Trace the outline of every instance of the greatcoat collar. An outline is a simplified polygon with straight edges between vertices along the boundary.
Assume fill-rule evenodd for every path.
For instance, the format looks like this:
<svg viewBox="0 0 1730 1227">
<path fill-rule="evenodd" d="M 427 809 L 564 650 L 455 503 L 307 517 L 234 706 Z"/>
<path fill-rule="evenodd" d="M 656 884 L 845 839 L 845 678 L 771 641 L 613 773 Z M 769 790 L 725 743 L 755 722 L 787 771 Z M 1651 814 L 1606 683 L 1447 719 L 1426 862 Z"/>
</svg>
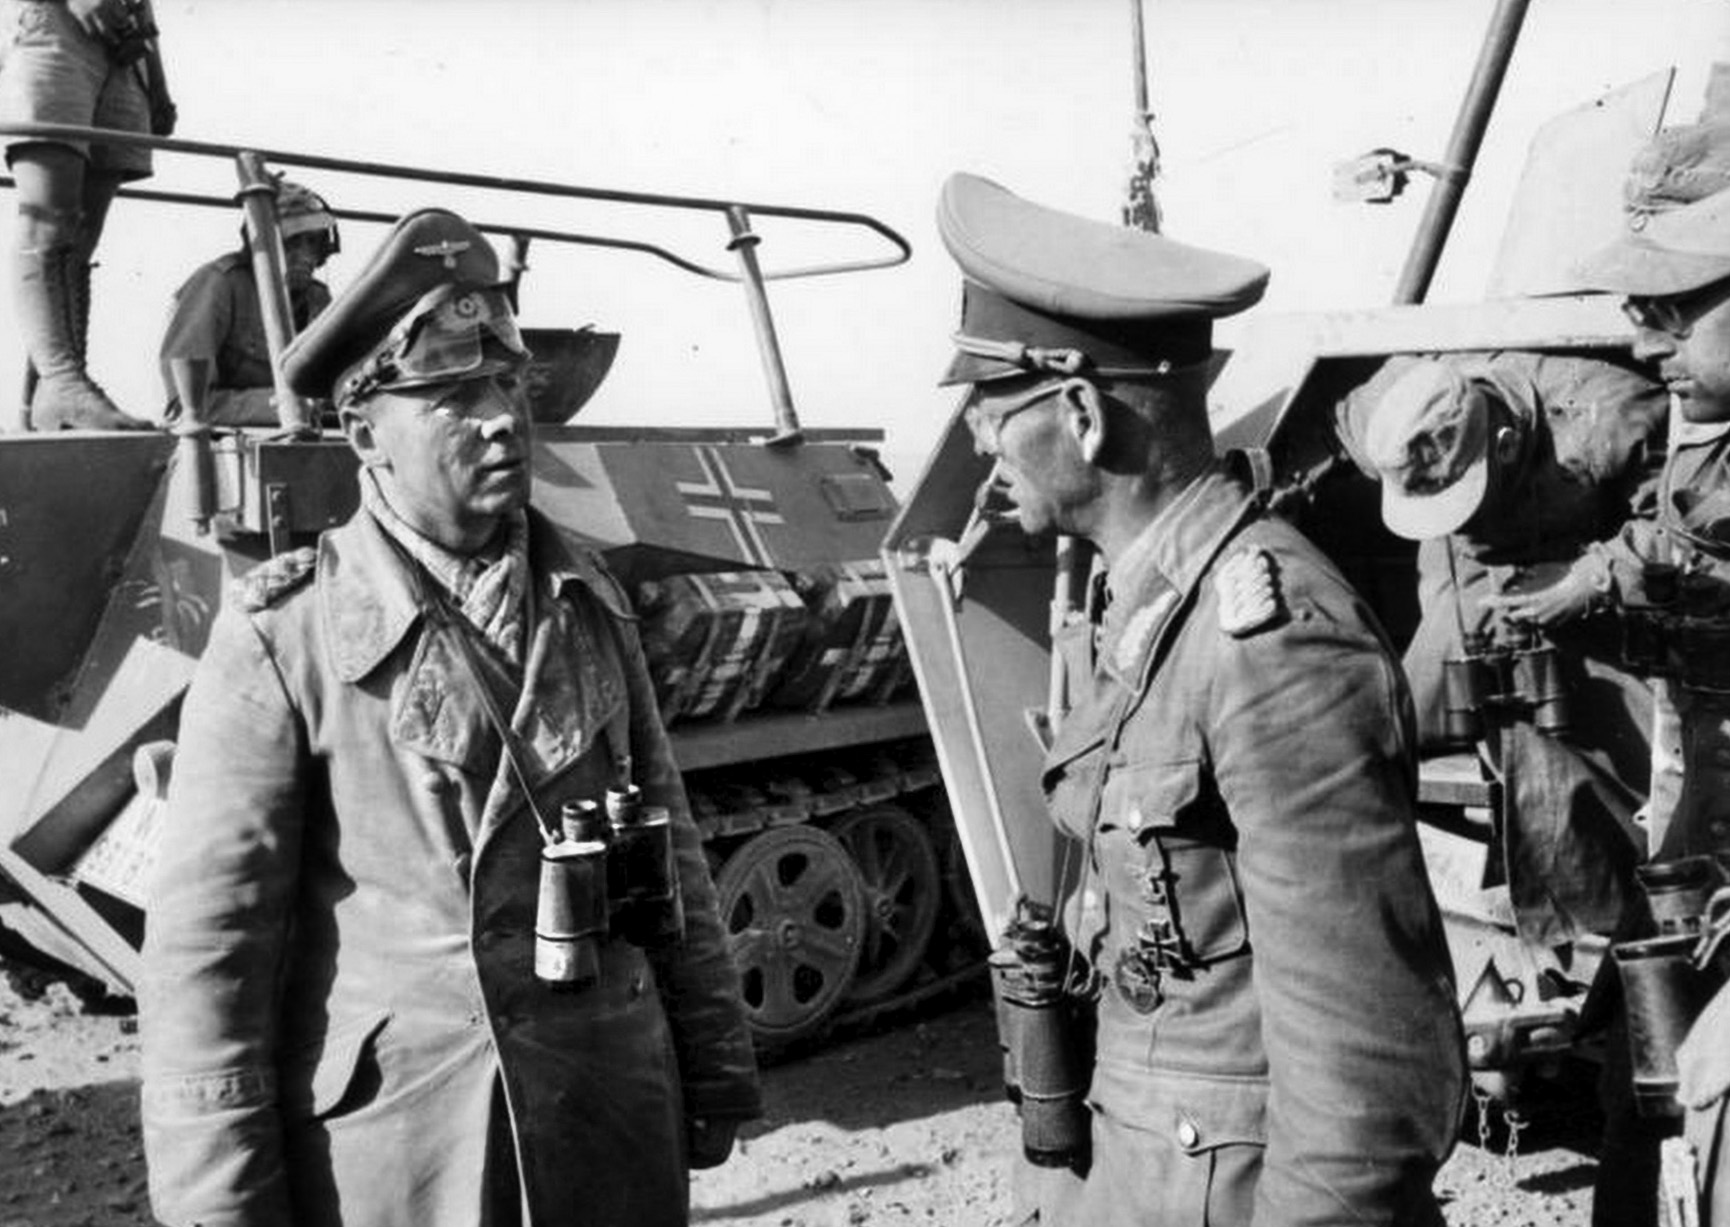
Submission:
<svg viewBox="0 0 1730 1227">
<path fill-rule="evenodd" d="M 530 511 L 528 547 L 533 588 L 520 694 L 514 708 L 505 711 L 522 766 L 538 794 L 592 749 L 618 716 L 627 696 L 604 664 L 613 654 L 594 636 L 608 634 L 603 624 L 560 599 L 569 584 L 581 585 L 614 616 L 635 620 L 623 593 L 577 538 Z M 391 739 L 399 748 L 476 773 L 491 773 L 491 784 L 471 830 L 477 851 L 524 801 L 513 767 L 501 754 L 498 734 L 463 656 L 449 634 L 420 633 L 391 706 Z M 318 588 L 333 669 L 347 683 L 363 682 L 409 639 L 426 616 L 417 595 L 425 583 L 375 520 L 364 510 L 320 540 Z"/>
<path fill-rule="evenodd" d="M 417 585 L 409 564 L 371 515 L 361 510 L 342 526 L 321 536 L 317 580 L 325 628 L 335 670 L 343 681 L 354 684 L 370 674 L 402 641 L 424 612 L 417 601 Z M 617 616 L 632 620 L 632 611 L 619 587 L 607 577 L 574 536 L 564 533 L 531 507 L 529 539 L 530 572 L 538 593 L 557 598 L 568 583 L 582 583 Z"/>
</svg>

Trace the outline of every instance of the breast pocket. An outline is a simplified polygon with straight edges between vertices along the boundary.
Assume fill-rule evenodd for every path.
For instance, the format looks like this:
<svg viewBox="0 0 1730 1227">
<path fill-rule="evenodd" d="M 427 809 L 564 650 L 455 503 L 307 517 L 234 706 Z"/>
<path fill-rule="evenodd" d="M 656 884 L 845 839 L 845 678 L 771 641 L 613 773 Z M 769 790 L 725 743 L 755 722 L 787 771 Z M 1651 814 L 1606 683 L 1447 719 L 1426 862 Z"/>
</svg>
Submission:
<svg viewBox="0 0 1730 1227">
<path fill-rule="evenodd" d="M 1168 912 L 1184 962 L 1198 966 L 1242 953 L 1249 945 L 1247 917 L 1236 861 L 1236 835 L 1198 757 L 1131 764 L 1113 769 L 1105 784 L 1100 827 L 1100 860 L 1114 898 L 1125 898 L 1152 912 Z"/>
</svg>

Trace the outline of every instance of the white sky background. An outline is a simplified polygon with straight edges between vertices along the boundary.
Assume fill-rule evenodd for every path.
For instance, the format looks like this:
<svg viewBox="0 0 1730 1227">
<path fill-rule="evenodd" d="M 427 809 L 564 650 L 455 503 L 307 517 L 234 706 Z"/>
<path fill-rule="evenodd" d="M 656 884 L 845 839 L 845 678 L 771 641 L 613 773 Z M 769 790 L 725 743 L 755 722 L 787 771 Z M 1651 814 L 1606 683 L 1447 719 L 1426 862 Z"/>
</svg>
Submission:
<svg viewBox="0 0 1730 1227">
<path fill-rule="evenodd" d="M 879 425 L 904 490 L 954 404 L 933 382 L 947 360 L 959 281 L 931 220 L 944 176 L 966 168 L 1041 202 L 1114 221 L 1130 162 L 1129 0 L 156 0 L 183 138 L 587 185 L 868 212 L 904 234 L 915 257 L 898 269 L 775 285 L 770 293 L 796 403 L 807 426 Z M 1159 191 L 1172 237 L 1255 256 L 1275 270 L 1264 310 L 1367 306 L 1388 302 L 1430 188 L 1422 179 L 1392 206 L 1338 205 L 1330 196 L 1334 163 L 1381 145 L 1440 160 L 1494 0 L 1145 0 L 1151 93 L 1166 174 Z M 636 257 L 536 244 L 522 295 L 525 324 L 574 327 L 591 322 L 624 335 L 617 363 L 583 420 L 614 423 L 767 424 L 770 410 L 741 291 Z M 1667 65 L 1681 66 L 1671 119 L 1695 118 L 1709 58 L 1730 59 L 1730 0 L 1535 0 L 1431 300 L 1465 300 L 1480 295 L 1529 138 L 1543 120 Z M 154 413 L 160 400 L 154 357 L 169 294 L 196 264 L 230 247 L 237 217 L 120 201 L 100 252 L 94 330 L 95 372 L 133 411 Z M 442 203 L 478 218 L 667 237 L 682 252 L 725 267 L 730 261 L 720 220 L 621 222 L 615 210 L 591 205 L 522 205 L 424 185 L 367 183 L 307 171 L 297 175 L 339 204 L 393 210 Z M 154 186 L 230 191 L 233 177 L 220 165 L 161 155 Z M 325 276 L 340 289 L 378 240 L 380 228 L 352 223 Z M 763 262 L 804 262 L 817 252 L 764 225 Z M 15 337 L 0 337 L 0 388 L 17 388 L 21 359 Z M 843 237 L 835 256 L 878 249 Z"/>
</svg>

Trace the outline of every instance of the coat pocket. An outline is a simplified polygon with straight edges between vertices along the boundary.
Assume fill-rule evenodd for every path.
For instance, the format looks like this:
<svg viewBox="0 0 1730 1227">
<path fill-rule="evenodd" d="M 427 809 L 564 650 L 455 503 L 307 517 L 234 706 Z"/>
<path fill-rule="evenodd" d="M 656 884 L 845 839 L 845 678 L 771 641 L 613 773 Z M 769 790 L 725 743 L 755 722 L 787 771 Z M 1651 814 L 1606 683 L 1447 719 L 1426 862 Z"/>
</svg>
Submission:
<svg viewBox="0 0 1730 1227">
<path fill-rule="evenodd" d="M 390 1020 L 391 1012 L 383 1010 L 363 1015 L 332 1027 L 321 1040 L 310 1043 L 286 1058 L 280 1084 L 285 1113 L 292 1119 L 323 1119 L 376 1091 L 377 1072 L 375 1042 Z"/>
<path fill-rule="evenodd" d="M 1095 1153 L 1095 1166 L 1105 1165 L 1108 1181 L 1114 1172 L 1120 1198 L 1132 1201 L 1145 1220 L 1182 1227 L 1249 1222 L 1254 1214 L 1254 1196 L 1265 1156 L 1267 1083 L 1260 1079 L 1173 1075 L 1160 1072 L 1144 1085 L 1135 1105 L 1121 1103 L 1105 1107 L 1096 1125 L 1096 1147 L 1103 1144 L 1107 1153 Z"/>
</svg>

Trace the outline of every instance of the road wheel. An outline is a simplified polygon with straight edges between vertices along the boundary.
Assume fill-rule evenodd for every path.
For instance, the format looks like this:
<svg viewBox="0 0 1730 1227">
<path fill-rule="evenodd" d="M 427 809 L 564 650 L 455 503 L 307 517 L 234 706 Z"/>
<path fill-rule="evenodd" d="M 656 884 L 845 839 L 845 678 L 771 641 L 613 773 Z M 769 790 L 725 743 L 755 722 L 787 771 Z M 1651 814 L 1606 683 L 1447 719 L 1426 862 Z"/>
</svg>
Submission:
<svg viewBox="0 0 1730 1227">
<path fill-rule="evenodd" d="M 874 1003 L 890 996 L 911 979 L 922 963 L 937 922 L 944 891 L 936 850 L 922 823 L 896 805 L 878 805 L 852 813 L 830 828 L 851 856 L 863 882 L 866 901 L 866 928 L 860 964 L 846 999 L 852 1004 Z"/>
<path fill-rule="evenodd" d="M 746 841 L 724 862 L 716 881 L 721 917 L 741 979 L 747 1018 L 756 1038 L 765 1045 L 784 1045 L 815 1034 L 844 999 L 857 968 L 866 930 L 865 899 L 859 875 L 842 844 L 825 831 L 803 825 L 770 829 Z"/>
</svg>

